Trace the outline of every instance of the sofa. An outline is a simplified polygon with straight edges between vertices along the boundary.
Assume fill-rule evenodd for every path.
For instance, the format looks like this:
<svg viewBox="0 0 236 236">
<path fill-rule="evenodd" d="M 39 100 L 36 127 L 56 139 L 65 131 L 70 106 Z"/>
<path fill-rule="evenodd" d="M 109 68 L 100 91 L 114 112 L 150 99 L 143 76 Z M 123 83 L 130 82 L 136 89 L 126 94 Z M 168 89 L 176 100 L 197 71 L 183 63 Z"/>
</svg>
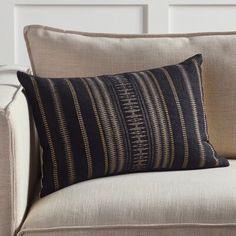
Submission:
<svg viewBox="0 0 236 236">
<path fill-rule="evenodd" d="M 210 235 L 219 236 L 236 236 L 236 158 L 236 127 L 235 123 L 236 103 L 236 33 L 214 33 L 167 35 L 119 35 L 80 33 L 61 31 L 54 31 L 49 28 L 38 28 L 49 31 L 45 34 L 39 33 L 44 46 L 45 54 L 53 43 L 45 37 L 50 37 L 50 33 L 63 33 L 58 39 L 58 44 L 61 48 L 70 46 L 65 38 L 73 37 L 73 46 L 80 41 L 80 46 L 79 50 L 82 55 L 78 60 L 78 67 L 70 68 L 65 72 L 61 56 L 53 57 L 50 65 L 43 64 L 44 59 L 37 58 L 38 64 L 33 66 L 33 73 L 40 73 L 46 76 L 52 76 L 52 67 L 59 65 L 55 76 L 71 76 L 75 73 L 81 76 L 132 71 L 174 63 L 193 53 L 202 53 L 205 60 L 203 67 L 203 82 L 206 110 L 210 139 L 219 154 L 229 159 L 230 166 L 225 168 L 217 168 L 181 171 L 148 172 L 119 175 L 94 179 L 71 185 L 42 198 L 39 197 L 41 172 L 41 152 L 37 133 L 28 103 L 16 76 L 16 71 L 27 71 L 28 67 L 10 66 L 0 66 L 0 217 L 0 236 L 39 236 L 43 235 L 80 236 L 137 236 L 206 236 Z M 93 66 L 88 67 L 85 60 L 93 62 Z M 84 54 L 93 48 L 86 60 Z M 31 29 L 34 34 L 34 27 L 26 29 L 28 34 Z M 35 45 L 42 46 L 35 39 Z M 45 73 L 46 66 L 51 67 Z M 59 53 L 65 53 L 61 49 Z"/>
</svg>

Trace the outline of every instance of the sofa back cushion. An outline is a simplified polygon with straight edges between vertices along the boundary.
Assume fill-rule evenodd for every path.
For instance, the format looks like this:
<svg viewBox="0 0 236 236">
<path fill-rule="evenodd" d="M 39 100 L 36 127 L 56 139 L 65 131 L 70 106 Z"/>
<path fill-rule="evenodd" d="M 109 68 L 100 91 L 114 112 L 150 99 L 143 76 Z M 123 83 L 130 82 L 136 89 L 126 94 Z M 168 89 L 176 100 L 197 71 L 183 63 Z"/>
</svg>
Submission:
<svg viewBox="0 0 236 236">
<path fill-rule="evenodd" d="M 199 53 L 203 54 L 204 63 L 203 66 L 203 84 L 210 141 L 214 146 L 219 154 L 229 158 L 236 158 L 236 121 L 235 123 L 236 111 L 236 33 L 232 32 L 228 33 L 212 33 L 190 34 L 166 35 L 132 35 L 102 34 L 67 31 L 41 26 L 27 26 L 25 29 L 25 38 L 34 75 L 45 77 L 71 77 L 92 76 L 142 70 L 163 66 L 169 64 L 174 64 L 194 54 Z"/>
</svg>

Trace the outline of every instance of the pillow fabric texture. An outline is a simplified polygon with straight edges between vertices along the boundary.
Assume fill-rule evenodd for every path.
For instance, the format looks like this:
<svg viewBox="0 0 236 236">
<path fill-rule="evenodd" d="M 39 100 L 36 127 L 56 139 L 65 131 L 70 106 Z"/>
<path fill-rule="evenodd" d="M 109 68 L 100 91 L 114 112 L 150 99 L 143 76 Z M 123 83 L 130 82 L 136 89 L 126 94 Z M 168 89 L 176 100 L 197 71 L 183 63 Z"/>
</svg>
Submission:
<svg viewBox="0 0 236 236">
<path fill-rule="evenodd" d="M 26 92 L 29 102 L 32 107 L 34 117 L 38 131 L 41 145 L 43 149 L 43 174 L 41 197 L 65 187 L 78 182 L 94 178 L 125 173 L 168 170 L 181 170 L 228 166 L 229 164 L 227 160 L 217 155 L 208 139 L 207 126 L 204 110 L 201 80 L 201 72 L 202 56 L 198 54 L 179 64 L 144 71 L 94 77 L 74 78 L 42 78 L 18 72 L 18 77 Z"/>
</svg>

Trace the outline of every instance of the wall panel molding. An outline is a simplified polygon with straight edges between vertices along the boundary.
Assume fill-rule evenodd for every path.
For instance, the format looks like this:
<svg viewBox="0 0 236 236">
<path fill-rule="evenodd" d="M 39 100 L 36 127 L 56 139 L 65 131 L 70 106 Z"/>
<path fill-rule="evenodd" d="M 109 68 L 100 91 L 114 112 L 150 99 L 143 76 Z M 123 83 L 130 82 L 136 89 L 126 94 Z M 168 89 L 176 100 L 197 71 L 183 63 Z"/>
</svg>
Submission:
<svg viewBox="0 0 236 236">
<path fill-rule="evenodd" d="M 223 31 L 236 30 L 236 4 L 236 0 L 9 0 L 0 1 L 0 13 L 2 21 L 0 28 L 1 41 L 0 48 L 0 64 L 29 64 L 24 43 L 22 32 L 23 26 L 27 24 L 41 24 L 68 29 L 86 31 L 125 33 L 166 33 L 185 32 L 208 31 Z"/>
<path fill-rule="evenodd" d="M 14 61 L 14 49 L 15 51 L 14 44 L 14 4 L 13 0 L 10 0 L 6 1 L 1 1 L 0 4 L 0 16 L 1 16 L 0 33 L 1 37 L 0 42 L 0 65 L 2 64 L 6 64 L 13 63 Z"/>
</svg>

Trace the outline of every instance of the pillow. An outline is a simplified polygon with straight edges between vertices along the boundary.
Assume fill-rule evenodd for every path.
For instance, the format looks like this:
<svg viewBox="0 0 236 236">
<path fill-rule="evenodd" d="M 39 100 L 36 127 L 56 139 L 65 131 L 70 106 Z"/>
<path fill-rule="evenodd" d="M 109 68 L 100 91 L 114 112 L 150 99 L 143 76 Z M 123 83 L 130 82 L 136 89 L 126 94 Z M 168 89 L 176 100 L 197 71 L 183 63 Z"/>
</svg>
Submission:
<svg viewBox="0 0 236 236">
<path fill-rule="evenodd" d="M 93 33 L 89 33 L 74 31 L 70 31 L 43 26 L 32 25 L 25 28 L 25 38 L 34 75 L 42 77 L 88 77 L 106 74 L 115 74 L 130 71 L 139 71 L 177 63 L 197 53 L 204 53 L 204 64 L 202 68 L 203 76 L 203 85 L 205 97 L 205 104 L 210 140 L 219 154 L 228 158 L 236 158 L 236 127 L 235 123 L 236 111 L 236 105 L 235 101 L 236 93 L 236 85 L 235 81 L 236 73 L 236 32 L 210 33 L 178 34 L 156 35 L 144 34 L 136 35 Z"/>
<path fill-rule="evenodd" d="M 33 111 L 34 117 L 39 134 L 40 142 L 43 149 L 43 187 L 40 195 L 44 196 L 57 190 L 78 182 L 94 178 L 125 173 L 148 171 L 180 170 L 228 166 L 229 164 L 227 160 L 217 155 L 208 139 L 207 127 L 204 110 L 201 82 L 201 71 L 202 55 L 197 55 L 179 64 L 150 70 L 112 75 L 105 75 L 96 77 L 72 78 L 59 78 L 55 79 L 35 77 L 18 71 L 18 77 L 25 90 Z"/>
</svg>

